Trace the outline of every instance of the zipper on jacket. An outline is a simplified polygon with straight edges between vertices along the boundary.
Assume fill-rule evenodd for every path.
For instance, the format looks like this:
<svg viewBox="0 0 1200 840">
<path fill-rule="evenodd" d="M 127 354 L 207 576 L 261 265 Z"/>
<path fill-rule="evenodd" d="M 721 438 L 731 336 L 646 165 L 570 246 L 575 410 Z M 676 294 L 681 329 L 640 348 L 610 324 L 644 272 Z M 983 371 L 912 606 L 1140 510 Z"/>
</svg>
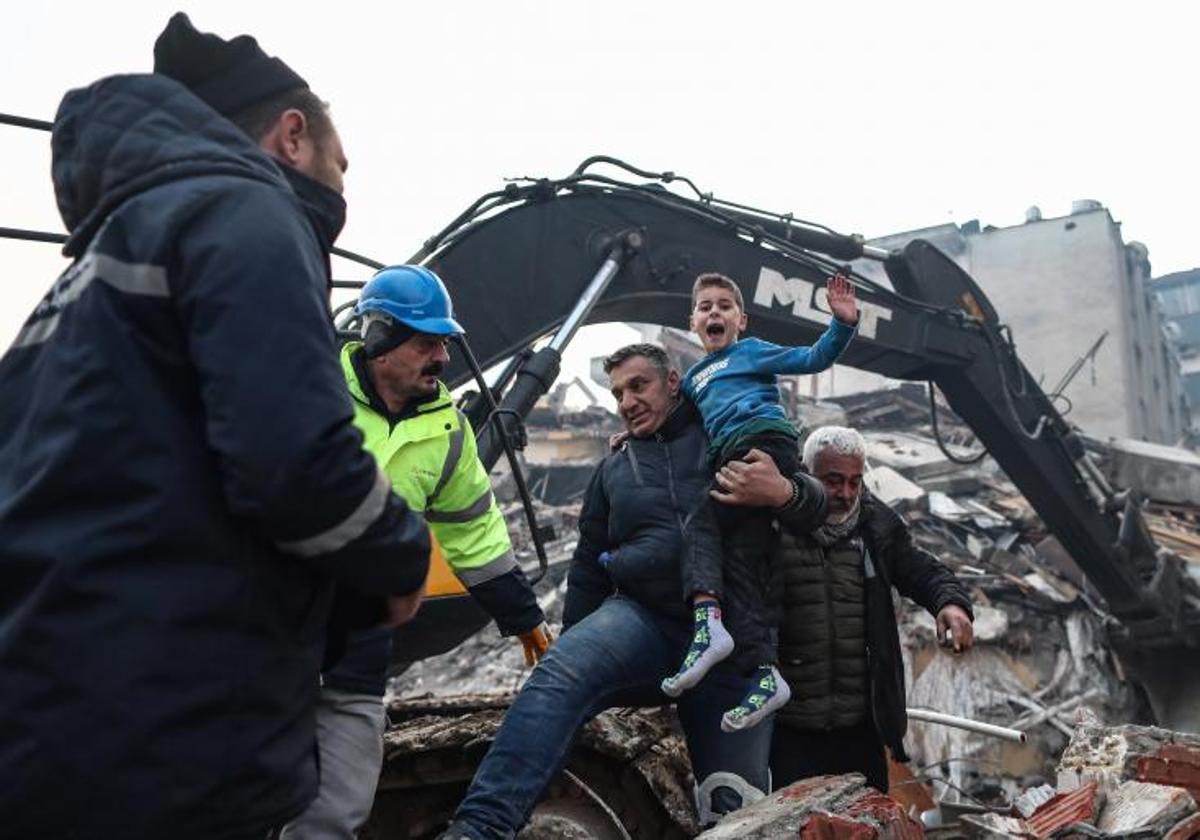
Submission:
<svg viewBox="0 0 1200 840">
<path fill-rule="evenodd" d="M 656 434 L 656 439 L 664 448 L 667 469 L 668 487 L 674 514 L 682 536 L 685 531 L 685 521 L 679 503 L 675 485 L 675 477 L 669 442 L 665 441 L 661 434 Z"/>
<path fill-rule="evenodd" d="M 639 487 L 644 485 L 639 463 L 631 440 L 626 446 L 624 450 L 630 463 L 634 476 L 635 481 Z"/>
</svg>

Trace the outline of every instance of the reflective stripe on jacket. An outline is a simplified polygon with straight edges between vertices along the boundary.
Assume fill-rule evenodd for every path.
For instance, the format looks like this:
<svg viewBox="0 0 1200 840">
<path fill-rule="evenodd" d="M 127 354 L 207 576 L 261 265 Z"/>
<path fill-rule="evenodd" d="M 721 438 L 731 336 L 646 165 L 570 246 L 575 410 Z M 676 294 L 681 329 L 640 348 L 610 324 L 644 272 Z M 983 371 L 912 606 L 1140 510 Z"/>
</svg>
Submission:
<svg viewBox="0 0 1200 840">
<path fill-rule="evenodd" d="M 445 385 L 440 383 L 437 398 L 418 406 L 416 415 L 391 425 L 388 419 L 372 408 L 355 371 L 351 357 L 362 345 L 353 341 L 341 349 L 342 368 L 354 403 L 354 423 L 364 435 L 364 448 L 373 455 L 398 495 L 414 510 L 423 512 L 453 571 L 467 587 L 482 583 L 517 567 L 505 522 L 495 501 L 487 471 L 478 459 L 475 436 L 466 418 L 454 406 Z"/>
</svg>

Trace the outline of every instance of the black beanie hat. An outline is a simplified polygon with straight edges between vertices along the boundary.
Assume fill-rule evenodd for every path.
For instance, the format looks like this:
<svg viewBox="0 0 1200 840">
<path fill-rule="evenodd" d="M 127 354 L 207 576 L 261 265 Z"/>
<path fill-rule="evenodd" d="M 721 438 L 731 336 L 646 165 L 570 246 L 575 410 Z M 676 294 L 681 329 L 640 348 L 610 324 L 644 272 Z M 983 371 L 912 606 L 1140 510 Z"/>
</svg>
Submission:
<svg viewBox="0 0 1200 840">
<path fill-rule="evenodd" d="M 154 72 L 174 78 L 224 116 L 234 116 L 257 102 L 288 90 L 308 87 L 305 80 L 278 58 L 268 56 L 250 35 L 242 35 L 227 41 L 214 34 L 198 32 L 184 12 L 176 12 L 154 44 Z"/>
</svg>

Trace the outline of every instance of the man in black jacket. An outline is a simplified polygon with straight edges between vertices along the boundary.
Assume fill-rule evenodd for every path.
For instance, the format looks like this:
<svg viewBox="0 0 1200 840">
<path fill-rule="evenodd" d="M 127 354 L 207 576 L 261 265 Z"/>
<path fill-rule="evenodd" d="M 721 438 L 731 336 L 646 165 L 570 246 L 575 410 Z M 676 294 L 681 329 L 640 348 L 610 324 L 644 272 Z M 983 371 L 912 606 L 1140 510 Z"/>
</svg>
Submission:
<svg viewBox="0 0 1200 840">
<path fill-rule="evenodd" d="M 902 741 L 907 728 L 903 666 L 891 591 L 893 587 L 935 615 L 939 640 L 958 651 L 969 649 L 973 641 L 971 604 L 968 593 L 954 575 L 932 555 L 914 545 L 904 520 L 862 487 L 866 443 L 856 431 L 842 427 L 823 427 L 813 432 L 804 446 L 804 462 L 825 488 L 829 507 L 823 524 L 815 529 L 786 529 L 774 564 L 784 598 L 784 616 L 780 631 L 780 668 L 794 691 L 791 700 L 777 713 L 771 753 L 772 778 L 776 786 L 825 773 L 862 772 L 878 790 L 888 790 L 885 744 L 899 761 L 907 760 Z M 776 504 L 788 498 L 789 483 L 765 456 L 750 464 L 734 464 L 717 478 L 745 503 Z"/>
<path fill-rule="evenodd" d="M 115 76 L 67 94 L 56 116 L 52 141 L 54 185 L 74 261 L 47 293 L 0 362 L 0 735 L 0 838 L 258 838 L 300 811 L 315 792 L 313 712 L 335 581 L 343 587 L 345 613 L 360 625 L 405 617 L 418 604 L 431 550 L 425 522 L 392 493 L 354 428 L 329 314 L 329 251 L 344 221 L 341 144 L 323 105 L 297 74 L 246 36 L 229 41 L 197 32 L 184 15 L 176 15 L 156 44 L 154 75 Z"/>
<path fill-rule="evenodd" d="M 719 551 L 720 541 L 714 522 L 694 516 L 712 484 L 706 454 L 708 442 L 697 412 L 679 397 L 679 373 L 670 368 L 665 352 L 655 345 L 639 344 L 620 349 L 604 362 L 619 411 L 631 434 L 620 450 L 602 461 L 588 488 L 580 518 L 580 539 L 569 571 L 563 634 L 535 670 L 512 705 L 445 838 L 477 840 L 509 840 L 524 823 L 543 789 L 558 772 L 581 725 L 610 706 L 669 703 L 660 690 L 661 679 L 674 672 L 692 636 L 692 617 L 684 596 L 680 567 L 684 528 L 697 528 L 692 551 Z M 697 804 L 702 824 L 765 795 L 770 786 L 767 768 L 770 723 L 738 733 L 721 732 L 720 715 L 744 694 L 744 679 L 738 671 L 719 667 L 679 700 L 679 709 L 698 785 Z M 823 495 L 812 478 L 800 475 L 789 487 L 785 515 L 799 527 L 818 523 Z"/>
</svg>

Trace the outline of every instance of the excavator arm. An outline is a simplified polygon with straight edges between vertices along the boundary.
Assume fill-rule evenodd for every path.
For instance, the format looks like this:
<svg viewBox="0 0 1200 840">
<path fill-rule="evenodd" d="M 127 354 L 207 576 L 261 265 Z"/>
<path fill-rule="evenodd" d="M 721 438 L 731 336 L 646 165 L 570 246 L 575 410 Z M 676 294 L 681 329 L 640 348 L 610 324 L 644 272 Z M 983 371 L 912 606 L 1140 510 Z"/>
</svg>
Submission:
<svg viewBox="0 0 1200 840">
<path fill-rule="evenodd" d="M 699 271 L 724 272 L 741 284 L 754 335 L 784 345 L 812 344 L 830 321 L 822 288 L 827 275 L 848 260 L 865 257 L 883 262 L 892 289 L 856 275 L 862 317 L 858 335 L 841 362 L 892 378 L 934 382 L 1097 587 L 1125 637 L 1136 646 L 1197 646 L 1200 621 L 1183 598 L 1180 562 L 1155 547 L 1142 522 L 1136 497 L 1109 488 L 1074 433 L 1016 356 L 994 309 L 968 274 L 928 242 L 917 240 L 895 254 L 871 249 L 860 238 L 696 194 L 693 198 L 663 187 L 678 178 L 626 168 L 648 181 L 632 184 L 588 172 L 589 160 L 567 179 L 530 181 L 484 197 L 416 254 L 448 283 L 475 354 L 484 367 L 517 357 L 493 392 L 500 400 L 498 413 L 478 399 L 472 407 L 482 455 L 489 464 L 498 458 L 501 427 L 510 432 L 557 377 L 560 353 L 581 323 L 628 321 L 683 326 L 690 307 L 691 284 Z M 554 333 L 550 347 L 531 353 L 536 338 Z M 463 381 L 466 369 L 452 368 L 450 380 Z"/>
</svg>

